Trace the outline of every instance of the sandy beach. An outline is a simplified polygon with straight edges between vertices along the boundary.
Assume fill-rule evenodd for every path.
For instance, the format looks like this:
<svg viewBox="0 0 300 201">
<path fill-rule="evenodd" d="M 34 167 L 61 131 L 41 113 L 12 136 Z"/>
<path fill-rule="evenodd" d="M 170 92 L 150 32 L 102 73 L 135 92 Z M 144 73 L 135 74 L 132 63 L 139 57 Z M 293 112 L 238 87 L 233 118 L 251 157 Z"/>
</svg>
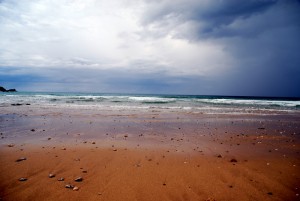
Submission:
<svg viewBox="0 0 300 201">
<path fill-rule="evenodd" d="M 0 118 L 1 147 L 0 152 L 0 200 L 146 200 L 291 200 L 300 200 L 300 187 L 300 117 L 299 112 L 270 112 L 234 114 L 212 114 L 197 112 L 156 109 L 141 110 L 81 109 L 22 105 L 22 106 L 1 107 Z M 27 181 L 19 181 L 20 177 Z M 81 181 L 75 181 L 79 176 Z"/>
</svg>

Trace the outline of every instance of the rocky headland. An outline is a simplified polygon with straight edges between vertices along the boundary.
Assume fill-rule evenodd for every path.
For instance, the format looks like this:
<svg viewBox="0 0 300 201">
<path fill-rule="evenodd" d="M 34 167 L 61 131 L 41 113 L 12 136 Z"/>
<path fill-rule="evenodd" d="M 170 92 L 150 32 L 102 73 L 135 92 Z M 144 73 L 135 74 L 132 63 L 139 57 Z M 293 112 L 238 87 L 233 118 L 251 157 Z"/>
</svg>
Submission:
<svg viewBox="0 0 300 201">
<path fill-rule="evenodd" d="M 17 90 L 15 89 L 10 89 L 6 90 L 4 87 L 0 86 L 0 92 L 17 92 Z"/>
</svg>

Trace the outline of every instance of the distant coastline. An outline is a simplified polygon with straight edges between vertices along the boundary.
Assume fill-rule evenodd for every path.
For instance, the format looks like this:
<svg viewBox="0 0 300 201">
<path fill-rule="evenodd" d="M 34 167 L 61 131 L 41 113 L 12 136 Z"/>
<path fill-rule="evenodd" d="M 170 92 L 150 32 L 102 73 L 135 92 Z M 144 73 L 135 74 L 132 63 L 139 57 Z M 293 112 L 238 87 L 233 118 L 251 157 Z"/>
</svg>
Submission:
<svg viewBox="0 0 300 201">
<path fill-rule="evenodd" d="M 10 89 L 6 90 L 4 87 L 0 86 L 0 92 L 17 92 L 17 90 L 15 89 Z"/>
</svg>

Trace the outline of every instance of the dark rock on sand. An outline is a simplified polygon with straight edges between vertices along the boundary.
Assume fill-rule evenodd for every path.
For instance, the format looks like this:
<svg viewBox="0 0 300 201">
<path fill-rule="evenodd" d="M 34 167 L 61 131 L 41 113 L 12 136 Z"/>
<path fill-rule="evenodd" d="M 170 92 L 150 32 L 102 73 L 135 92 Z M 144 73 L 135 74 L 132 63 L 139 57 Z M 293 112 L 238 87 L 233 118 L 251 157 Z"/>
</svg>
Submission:
<svg viewBox="0 0 300 201">
<path fill-rule="evenodd" d="M 17 103 L 15 104 L 10 104 L 13 106 L 22 106 L 24 104 Z"/>
<path fill-rule="evenodd" d="M 50 178 L 51 178 L 55 177 L 55 174 L 50 173 L 48 176 Z"/>
<path fill-rule="evenodd" d="M 83 178 L 81 177 L 76 178 L 74 181 L 77 182 L 82 182 L 83 180 Z"/>
<path fill-rule="evenodd" d="M 69 184 L 65 185 L 65 188 L 68 188 L 73 189 L 75 187 L 73 185 Z"/>
<path fill-rule="evenodd" d="M 59 181 L 64 181 L 64 178 L 62 177 L 57 180 Z"/>
<path fill-rule="evenodd" d="M 27 178 L 21 177 L 23 178 L 19 178 L 19 181 L 27 181 Z"/>
<path fill-rule="evenodd" d="M 230 162 L 234 163 L 239 162 L 235 159 L 231 159 Z"/>
<path fill-rule="evenodd" d="M 20 162 L 26 160 L 26 157 L 22 157 L 18 159 L 14 162 Z"/>
</svg>

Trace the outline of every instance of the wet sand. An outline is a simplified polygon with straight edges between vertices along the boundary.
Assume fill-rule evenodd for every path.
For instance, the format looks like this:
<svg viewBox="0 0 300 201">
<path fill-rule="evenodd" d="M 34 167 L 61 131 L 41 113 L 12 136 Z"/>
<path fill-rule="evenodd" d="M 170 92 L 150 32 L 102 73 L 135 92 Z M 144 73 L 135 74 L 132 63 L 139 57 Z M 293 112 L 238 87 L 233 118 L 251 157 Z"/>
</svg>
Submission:
<svg viewBox="0 0 300 201">
<path fill-rule="evenodd" d="M 0 156 L 0 200 L 299 200 L 300 189 L 300 117 L 297 111 L 293 113 L 219 114 L 194 113 L 185 111 L 159 110 L 104 110 L 45 107 L 31 106 L 1 107 L 0 118 L 1 139 Z M 64 187 L 68 184 L 76 186 L 80 189 L 76 191 Z M 84 180 L 78 183 L 73 180 L 81 176 Z M 55 174 L 54 178 L 48 178 L 49 174 Z M 27 160 L 15 161 L 23 157 Z M 18 181 L 23 177 L 27 181 Z M 64 181 L 57 180 L 64 176 Z"/>
</svg>

